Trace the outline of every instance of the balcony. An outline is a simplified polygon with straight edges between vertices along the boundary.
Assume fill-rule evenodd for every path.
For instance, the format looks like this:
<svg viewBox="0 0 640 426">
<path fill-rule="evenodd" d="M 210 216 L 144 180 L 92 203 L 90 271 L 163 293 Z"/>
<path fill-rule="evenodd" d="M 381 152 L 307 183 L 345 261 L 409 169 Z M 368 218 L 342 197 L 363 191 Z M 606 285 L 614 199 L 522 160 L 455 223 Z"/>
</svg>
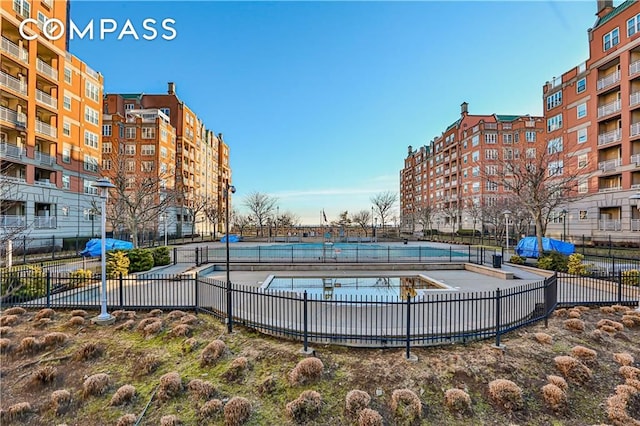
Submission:
<svg viewBox="0 0 640 426">
<path fill-rule="evenodd" d="M 620 231 L 621 229 L 621 222 L 622 221 L 618 220 L 606 219 L 608 220 L 599 220 L 598 223 L 598 229 L 601 231 Z"/>
<path fill-rule="evenodd" d="M 59 80 L 58 79 L 58 71 L 48 64 L 41 59 L 37 57 L 36 64 L 36 69 L 41 73 L 49 77 L 55 81 Z"/>
<path fill-rule="evenodd" d="M 640 60 L 634 62 L 632 62 L 629 67 L 629 74 L 630 76 L 635 74 L 640 73 Z"/>
<path fill-rule="evenodd" d="M 35 186 L 51 187 L 55 187 L 56 186 L 53 182 L 52 184 L 49 179 L 42 179 L 34 181 Z"/>
<path fill-rule="evenodd" d="M 56 225 L 57 221 L 55 216 L 36 216 L 34 219 L 34 227 L 37 229 L 53 229 L 57 227 Z"/>
<path fill-rule="evenodd" d="M 640 219 L 632 219 L 631 222 L 631 231 L 640 231 Z"/>
<path fill-rule="evenodd" d="M 598 118 L 600 118 L 620 111 L 621 109 L 621 100 L 617 100 L 598 107 Z"/>
<path fill-rule="evenodd" d="M 622 190 L 622 186 L 618 184 L 619 185 L 613 186 L 608 186 L 602 187 L 598 189 L 598 192 L 602 193 L 605 192 L 613 192 Z"/>
<path fill-rule="evenodd" d="M 639 122 L 631 125 L 630 130 L 630 137 L 634 137 L 640 135 L 640 122 Z"/>
<path fill-rule="evenodd" d="M 28 63 L 28 51 L 25 49 L 20 47 L 6 38 L 2 37 L 0 46 L 1 50 L 7 53 L 11 56 L 27 65 Z"/>
<path fill-rule="evenodd" d="M 617 71 L 613 73 L 597 80 L 597 90 L 602 90 L 611 86 L 612 86 L 620 81 L 620 71 Z"/>
<path fill-rule="evenodd" d="M 640 104 L 640 92 L 635 92 L 630 95 L 630 106 L 632 107 L 636 105 Z"/>
<path fill-rule="evenodd" d="M 2 142 L 4 143 L 0 143 L 0 154 L 7 157 L 21 158 L 26 155 L 26 149 L 23 147 L 18 147 L 20 146 Z"/>
<path fill-rule="evenodd" d="M 55 157 L 52 156 L 48 154 L 45 154 L 39 151 L 35 151 L 35 160 L 39 162 L 41 165 L 45 165 L 50 166 L 56 163 L 55 158 Z"/>
<path fill-rule="evenodd" d="M 27 122 L 26 114 L 19 112 L 13 110 L 3 106 L 0 106 L 0 120 L 9 122 L 17 126 L 26 127 L 26 120 Z"/>
<path fill-rule="evenodd" d="M 622 140 L 621 139 L 621 129 L 618 129 L 603 133 L 602 133 L 598 135 L 598 146 L 603 145 Z"/>
<path fill-rule="evenodd" d="M 46 123 L 36 120 L 36 125 L 35 127 L 36 133 L 42 134 L 48 136 L 55 138 L 57 137 L 57 129 L 50 125 Z"/>
<path fill-rule="evenodd" d="M 12 176 L 8 176 L 4 175 L 2 178 L 3 182 L 9 182 L 17 184 L 25 184 L 26 182 L 27 181 L 23 178 Z"/>
<path fill-rule="evenodd" d="M 623 159 L 619 158 L 617 159 L 609 160 L 601 162 L 598 163 L 598 168 L 604 172 L 610 171 L 614 170 L 622 164 L 622 160 Z"/>
<path fill-rule="evenodd" d="M 36 89 L 36 101 L 51 107 L 55 109 L 57 109 L 58 101 L 50 95 L 38 89 Z"/>
<path fill-rule="evenodd" d="M 22 215 L 0 215 L 0 228 L 21 228 L 26 226 L 26 216 Z"/>
<path fill-rule="evenodd" d="M 25 82 L 10 75 L 4 72 L 0 72 L 0 86 L 21 94 L 26 95 L 27 89 Z"/>
<path fill-rule="evenodd" d="M 640 166 L 640 154 L 634 154 L 636 155 L 631 155 L 630 159 L 630 163 L 633 164 L 637 165 L 635 166 Z"/>
</svg>

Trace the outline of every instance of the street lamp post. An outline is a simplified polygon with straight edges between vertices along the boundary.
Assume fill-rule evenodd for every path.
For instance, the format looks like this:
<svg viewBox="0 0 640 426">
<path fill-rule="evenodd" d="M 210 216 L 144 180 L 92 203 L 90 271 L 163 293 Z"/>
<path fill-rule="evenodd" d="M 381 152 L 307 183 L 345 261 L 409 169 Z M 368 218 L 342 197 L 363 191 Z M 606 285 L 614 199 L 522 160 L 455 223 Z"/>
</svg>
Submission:
<svg viewBox="0 0 640 426">
<path fill-rule="evenodd" d="M 561 212 L 563 219 L 563 228 L 562 241 L 565 241 L 567 237 L 566 232 L 566 227 L 567 213 L 568 213 L 566 209 L 563 209 Z"/>
<path fill-rule="evenodd" d="M 512 213 L 511 211 L 507 210 L 503 211 L 505 217 L 506 241 L 506 252 L 508 255 L 509 249 L 509 218 Z"/>
<path fill-rule="evenodd" d="M 375 234 L 374 221 L 374 208 L 372 205 L 371 210 L 371 231 L 372 233 L 371 240 L 373 243 L 374 232 Z"/>
<path fill-rule="evenodd" d="M 638 193 L 632 195 L 629 197 L 630 203 L 631 204 L 635 202 L 639 213 L 640 213 L 640 192 L 636 192 Z M 637 309 L 635 310 L 640 312 L 640 292 L 639 290 L 638 300 L 638 304 Z M 637 284 L 637 287 L 640 291 L 640 277 L 638 277 L 639 282 L 635 283 Z"/>
<path fill-rule="evenodd" d="M 230 259 L 229 236 L 229 192 L 234 193 L 236 192 L 236 188 L 228 183 L 227 183 L 224 191 L 225 203 L 225 215 L 226 237 L 226 286 L 227 298 L 228 332 L 232 333 L 232 296 L 230 276 Z"/>
<path fill-rule="evenodd" d="M 115 322 L 115 318 L 107 312 L 107 292 L 106 269 L 106 204 L 108 197 L 108 189 L 116 187 L 109 180 L 108 178 L 100 178 L 92 185 L 99 189 L 101 201 L 101 313 L 91 321 L 99 325 L 107 325 Z"/>
</svg>

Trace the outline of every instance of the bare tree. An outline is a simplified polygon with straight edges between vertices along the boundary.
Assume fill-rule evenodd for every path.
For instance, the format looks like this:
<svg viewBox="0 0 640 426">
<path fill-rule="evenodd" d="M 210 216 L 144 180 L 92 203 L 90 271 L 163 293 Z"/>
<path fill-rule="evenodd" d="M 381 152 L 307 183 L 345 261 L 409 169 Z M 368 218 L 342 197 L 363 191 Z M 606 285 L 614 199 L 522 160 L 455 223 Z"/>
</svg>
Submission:
<svg viewBox="0 0 640 426">
<path fill-rule="evenodd" d="M 221 218 L 221 212 L 218 208 L 217 203 L 210 202 L 205 208 L 204 211 L 205 216 L 206 216 L 208 221 L 213 225 L 213 238 L 216 238 L 217 227 L 219 222 Z"/>
<path fill-rule="evenodd" d="M 184 193 L 183 191 L 182 196 L 184 200 L 184 205 L 190 212 L 194 222 L 194 224 L 199 220 L 203 221 L 208 219 L 206 211 L 209 206 L 210 202 L 210 197 L 198 194 L 191 192 Z M 192 240 L 195 233 L 195 226 L 192 235 Z"/>
<path fill-rule="evenodd" d="M 476 229 L 478 223 L 480 223 L 482 229 L 482 207 L 479 199 L 468 199 L 465 206 L 465 211 L 472 221 L 472 232 L 471 243 L 473 244 L 475 239 Z M 480 232 L 482 232 L 481 228 Z"/>
<path fill-rule="evenodd" d="M 372 222 L 373 218 L 369 210 L 361 210 L 356 213 L 352 215 L 352 219 L 353 223 L 355 223 L 360 226 L 365 233 L 365 237 L 369 236 L 368 235 L 367 229 L 372 226 Z"/>
<path fill-rule="evenodd" d="M 283 232 L 291 233 L 292 229 L 300 225 L 300 218 L 294 213 L 287 211 L 279 215 L 278 222 L 280 227 L 282 227 Z"/>
<path fill-rule="evenodd" d="M 237 228 L 240 232 L 240 236 L 243 236 L 244 229 L 252 224 L 252 220 L 250 216 L 241 214 L 234 209 L 231 213 L 231 218 L 230 220 L 234 228 Z"/>
<path fill-rule="evenodd" d="M 391 191 L 387 191 L 385 192 L 379 193 L 371 197 L 370 201 L 371 201 L 378 216 L 380 217 L 382 229 L 384 230 L 384 228 L 386 221 L 392 214 L 394 206 L 398 199 L 397 194 Z"/>
<path fill-rule="evenodd" d="M 244 204 L 249 210 L 251 212 L 256 225 L 260 231 L 260 235 L 264 237 L 263 227 L 267 222 L 269 218 L 273 215 L 277 201 L 277 199 L 269 195 L 258 192 L 252 192 L 244 199 Z"/>
<path fill-rule="evenodd" d="M 498 245 L 502 243 L 505 230 L 505 224 L 506 224 L 504 212 L 509 209 L 512 204 L 509 199 L 504 197 L 496 200 L 483 200 L 481 203 L 482 224 L 487 224 L 493 231 L 495 244 Z"/>
<path fill-rule="evenodd" d="M 417 222 L 422 226 L 423 237 L 425 229 L 429 230 L 430 236 L 432 233 L 432 223 L 434 216 L 434 208 L 430 205 L 423 205 L 419 207 L 415 213 Z"/>
<path fill-rule="evenodd" d="M 451 228 L 451 232 L 453 233 L 457 231 L 457 227 L 459 215 L 460 211 L 457 203 L 453 203 L 451 204 L 447 203 L 439 209 L 442 216 L 446 219 L 445 222 L 449 224 Z"/>
</svg>

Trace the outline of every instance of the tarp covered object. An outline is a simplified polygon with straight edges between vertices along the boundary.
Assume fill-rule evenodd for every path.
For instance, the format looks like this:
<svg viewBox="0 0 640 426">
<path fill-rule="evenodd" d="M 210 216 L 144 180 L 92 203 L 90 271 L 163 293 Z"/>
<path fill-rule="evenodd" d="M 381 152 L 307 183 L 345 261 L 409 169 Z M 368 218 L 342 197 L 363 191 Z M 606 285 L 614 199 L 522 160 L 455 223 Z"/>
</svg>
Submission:
<svg viewBox="0 0 640 426">
<path fill-rule="evenodd" d="M 532 237 L 525 237 L 519 241 L 515 250 L 517 255 L 525 257 L 538 258 L 538 243 L 536 237 L 530 236 Z M 569 255 L 575 253 L 575 248 L 574 244 L 553 239 L 547 238 L 542 238 L 544 252 L 556 251 L 564 255 Z"/>
<path fill-rule="evenodd" d="M 239 242 L 241 239 L 241 237 L 237 235 L 232 234 L 230 235 L 229 236 L 229 241 L 230 243 Z M 226 242 L 226 240 L 227 236 L 225 235 L 219 240 L 222 242 Z"/>
<path fill-rule="evenodd" d="M 101 255 L 101 239 L 92 239 L 87 242 L 84 250 L 79 254 L 87 257 L 93 257 Z M 126 241 L 115 239 L 110 238 L 106 238 L 105 243 L 106 251 L 118 249 L 124 250 L 133 249 L 133 243 Z"/>
</svg>

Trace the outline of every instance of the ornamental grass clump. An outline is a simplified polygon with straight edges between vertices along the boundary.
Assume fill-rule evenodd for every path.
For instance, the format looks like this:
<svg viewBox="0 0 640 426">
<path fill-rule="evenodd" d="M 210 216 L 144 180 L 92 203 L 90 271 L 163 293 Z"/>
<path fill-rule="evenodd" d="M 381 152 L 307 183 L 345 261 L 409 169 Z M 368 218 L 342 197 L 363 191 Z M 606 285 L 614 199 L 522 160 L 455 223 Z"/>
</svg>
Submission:
<svg viewBox="0 0 640 426">
<path fill-rule="evenodd" d="M 571 351 L 571 355 L 576 358 L 582 361 L 587 363 L 595 361 L 597 357 L 597 352 L 591 349 L 587 348 L 583 346 L 575 346 Z"/>
<path fill-rule="evenodd" d="M 51 407 L 56 415 L 60 415 L 64 413 L 68 409 L 72 399 L 71 394 L 68 390 L 64 389 L 54 391 L 51 395 L 50 400 Z"/>
<path fill-rule="evenodd" d="M 88 316 L 88 313 L 84 310 L 79 309 L 77 310 L 73 310 L 70 312 L 70 316 L 72 317 L 76 316 L 83 317 L 83 318 Z"/>
<path fill-rule="evenodd" d="M 308 420 L 313 419 L 320 411 L 322 403 L 321 395 L 317 391 L 309 390 L 305 390 L 294 400 L 286 404 L 286 412 L 288 417 L 299 423 L 304 423 Z"/>
<path fill-rule="evenodd" d="M 150 311 L 148 315 L 150 316 L 148 317 L 158 317 L 162 315 L 163 313 L 164 312 L 160 309 L 154 309 Z"/>
<path fill-rule="evenodd" d="M 217 399 L 211 399 L 203 404 L 199 411 L 199 416 L 203 418 L 211 418 L 221 413 L 223 408 L 223 404 L 221 400 Z"/>
<path fill-rule="evenodd" d="M 451 388 L 446 391 L 444 396 L 445 406 L 452 412 L 458 414 L 462 414 L 469 411 L 471 408 L 471 399 L 469 394 L 463 390 L 458 388 Z"/>
<path fill-rule="evenodd" d="M 183 311 L 179 310 L 175 310 L 170 312 L 167 315 L 167 319 L 169 320 L 173 320 L 181 318 L 187 314 Z"/>
<path fill-rule="evenodd" d="M 555 375 L 549 375 L 548 374 L 547 379 L 549 383 L 554 385 L 566 392 L 568 388 L 568 385 L 565 379 L 559 376 Z"/>
<path fill-rule="evenodd" d="M 636 420 L 629 414 L 628 409 L 631 401 L 636 402 L 638 395 L 630 395 L 626 393 L 617 394 L 617 392 L 616 394 L 608 398 L 606 402 L 606 409 L 609 420 L 611 420 L 614 425 L 627 426 L 636 425 L 640 424 L 640 421 Z"/>
<path fill-rule="evenodd" d="M 178 426 L 182 424 L 181 420 L 175 415 L 164 415 L 166 416 L 162 416 L 160 422 L 160 426 Z"/>
<path fill-rule="evenodd" d="M 195 315 L 189 314 L 187 314 L 180 319 L 180 323 L 183 324 L 194 325 L 198 323 L 198 319 Z"/>
<path fill-rule="evenodd" d="M 345 401 L 345 414 L 351 418 L 357 418 L 361 410 L 368 407 L 371 400 L 370 396 L 367 392 L 360 390 L 351 390 L 346 394 Z"/>
<path fill-rule="evenodd" d="M 568 316 L 570 318 L 580 318 L 581 316 L 581 311 L 577 309 L 571 309 L 570 311 L 569 309 Z"/>
<path fill-rule="evenodd" d="M 26 313 L 26 309 L 23 308 L 18 306 L 19 307 L 11 307 L 7 309 L 2 312 L 3 315 L 14 315 L 18 316 L 22 315 Z"/>
<path fill-rule="evenodd" d="M 166 401 L 173 397 L 178 395 L 183 389 L 182 380 L 178 372 L 171 372 L 164 375 L 160 377 L 160 384 L 157 395 L 160 401 Z"/>
<path fill-rule="evenodd" d="M 30 402 L 21 402 L 9 406 L 5 412 L 2 412 L 2 418 L 9 422 L 23 419 L 28 414 L 33 411 Z"/>
<path fill-rule="evenodd" d="M 136 395 L 136 390 L 134 386 L 127 384 L 125 384 L 118 389 L 114 394 L 111 399 L 110 404 L 112 406 L 118 406 L 129 403 L 133 400 Z"/>
<path fill-rule="evenodd" d="M 53 319 L 53 318 L 55 314 L 54 310 L 49 308 L 44 308 L 37 312 L 35 316 L 34 317 L 34 321 L 40 320 L 40 319 L 44 318 Z"/>
<path fill-rule="evenodd" d="M 80 316 L 72 316 L 69 320 L 67 324 L 70 326 L 81 326 L 85 324 L 85 320 L 84 317 Z"/>
<path fill-rule="evenodd" d="M 139 377 L 153 373 L 161 364 L 161 359 L 157 355 L 150 353 L 146 353 L 136 358 L 134 362 L 134 374 Z"/>
<path fill-rule="evenodd" d="M 193 379 L 188 383 L 187 388 L 191 396 L 196 399 L 208 399 L 212 397 L 217 392 L 213 384 L 207 381 L 204 381 L 200 379 Z"/>
<path fill-rule="evenodd" d="M 192 328 L 188 325 L 184 324 L 180 324 L 178 325 L 173 327 L 170 333 L 171 337 L 186 337 L 190 336 L 192 332 Z"/>
<path fill-rule="evenodd" d="M 44 385 L 51 383 L 56 379 L 58 371 L 54 366 L 41 366 L 34 371 L 31 376 L 31 382 L 35 384 Z"/>
<path fill-rule="evenodd" d="M 364 408 L 360 413 L 358 417 L 358 426 L 383 426 L 384 424 L 382 416 L 378 413 L 379 412 L 369 408 Z"/>
<path fill-rule="evenodd" d="M 247 357 L 238 357 L 233 360 L 230 364 L 227 370 L 224 374 L 224 378 L 229 381 L 235 381 L 241 378 L 247 369 L 249 365 Z"/>
<path fill-rule="evenodd" d="M 546 333 L 539 332 L 534 334 L 534 339 L 540 343 L 549 345 L 552 344 L 553 339 L 550 335 Z"/>
<path fill-rule="evenodd" d="M 200 362 L 201 366 L 205 366 L 214 364 L 221 358 L 224 353 L 226 349 L 226 345 L 222 340 L 216 339 L 208 344 L 202 351 L 200 357 Z"/>
<path fill-rule="evenodd" d="M 324 371 L 324 366 L 321 360 L 315 357 L 310 357 L 301 360 L 298 363 L 290 373 L 289 376 L 290 383 L 293 385 L 298 385 L 317 381 L 321 378 Z"/>
<path fill-rule="evenodd" d="M 22 339 L 16 351 L 22 354 L 31 354 L 37 352 L 40 348 L 40 344 L 34 337 L 30 336 Z"/>
<path fill-rule="evenodd" d="M 7 338 L 0 338 L 0 353 L 4 354 L 8 354 L 12 352 L 13 350 L 13 346 L 11 340 Z"/>
<path fill-rule="evenodd" d="M 546 403 L 551 409 L 555 411 L 559 411 L 565 409 L 567 405 L 567 397 L 566 392 L 559 387 L 550 383 L 543 386 L 541 390 L 544 399 Z"/>
<path fill-rule="evenodd" d="M 592 371 L 578 359 L 568 356 L 559 356 L 553 359 L 557 369 L 562 373 L 564 377 L 574 382 L 581 384 L 585 383 L 591 379 Z"/>
<path fill-rule="evenodd" d="M 631 354 L 624 352 L 622 353 L 614 353 L 613 356 L 614 361 L 621 365 L 625 366 L 629 366 L 633 364 L 634 362 L 634 358 Z"/>
<path fill-rule="evenodd" d="M 568 330 L 580 332 L 580 331 L 584 331 L 585 327 L 585 324 L 583 320 L 576 318 L 571 318 L 569 319 L 564 321 L 564 325 Z"/>
<path fill-rule="evenodd" d="M 522 389 L 510 380 L 502 379 L 497 379 L 489 383 L 489 393 L 494 402 L 501 406 L 503 408 L 509 411 L 520 409 L 523 402 Z"/>
<path fill-rule="evenodd" d="M 161 318 L 155 317 L 149 317 L 151 318 L 146 318 L 141 320 L 136 327 L 136 331 L 141 332 L 145 335 L 145 331 L 146 327 L 155 323 L 160 323 L 162 322 Z"/>
<path fill-rule="evenodd" d="M 102 355 L 104 350 L 102 346 L 94 342 L 88 342 L 84 344 L 74 353 L 73 358 L 78 361 L 86 361 L 98 358 Z"/>
<path fill-rule="evenodd" d="M 12 330 L 10 326 L 4 326 L 0 327 L 0 336 L 2 337 L 6 337 L 12 334 Z"/>
<path fill-rule="evenodd" d="M 624 325 L 620 322 L 614 321 L 607 319 L 600 319 L 596 324 L 597 328 L 607 332 L 612 332 L 621 331 L 624 329 Z"/>
<path fill-rule="evenodd" d="M 248 420 L 251 414 L 252 406 L 248 399 L 236 396 L 230 399 L 224 406 L 224 412 L 225 426 L 240 426 Z"/>
<path fill-rule="evenodd" d="M 66 334 L 59 332 L 53 332 L 45 335 L 44 336 L 41 343 L 42 347 L 47 348 L 55 346 L 60 346 L 68 340 L 69 336 Z"/>
<path fill-rule="evenodd" d="M 0 326 L 12 326 L 18 323 L 19 319 L 19 315 L 5 315 L 1 317 L 0 318 Z"/>
<path fill-rule="evenodd" d="M 119 418 L 116 424 L 116 426 L 134 426 L 137 420 L 137 416 L 134 414 L 129 413 L 124 415 Z"/>
<path fill-rule="evenodd" d="M 143 331 L 143 335 L 148 339 L 160 333 L 163 329 L 163 322 L 161 321 L 157 321 L 149 324 L 144 327 Z"/>
<path fill-rule="evenodd" d="M 135 320 L 131 319 L 129 319 L 123 323 L 118 325 L 114 327 L 114 331 L 120 331 L 124 330 L 126 331 L 131 330 L 134 328 L 135 324 Z"/>
<path fill-rule="evenodd" d="M 640 380 L 640 369 L 632 366 L 627 365 L 619 367 L 619 372 L 625 379 L 629 379 Z"/>
<path fill-rule="evenodd" d="M 108 389 L 110 382 L 110 378 L 108 374 L 104 373 L 99 373 L 89 377 L 84 381 L 83 386 L 83 395 L 85 398 L 89 396 L 99 396 L 103 394 Z"/>
<path fill-rule="evenodd" d="M 416 393 L 409 389 L 397 389 L 393 391 L 391 398 L 391 410 L 396 421 L 403 424 L 409 423 L 410 424 L 420 418 L 422 414 L 422 404 Z"/>
</svg>

